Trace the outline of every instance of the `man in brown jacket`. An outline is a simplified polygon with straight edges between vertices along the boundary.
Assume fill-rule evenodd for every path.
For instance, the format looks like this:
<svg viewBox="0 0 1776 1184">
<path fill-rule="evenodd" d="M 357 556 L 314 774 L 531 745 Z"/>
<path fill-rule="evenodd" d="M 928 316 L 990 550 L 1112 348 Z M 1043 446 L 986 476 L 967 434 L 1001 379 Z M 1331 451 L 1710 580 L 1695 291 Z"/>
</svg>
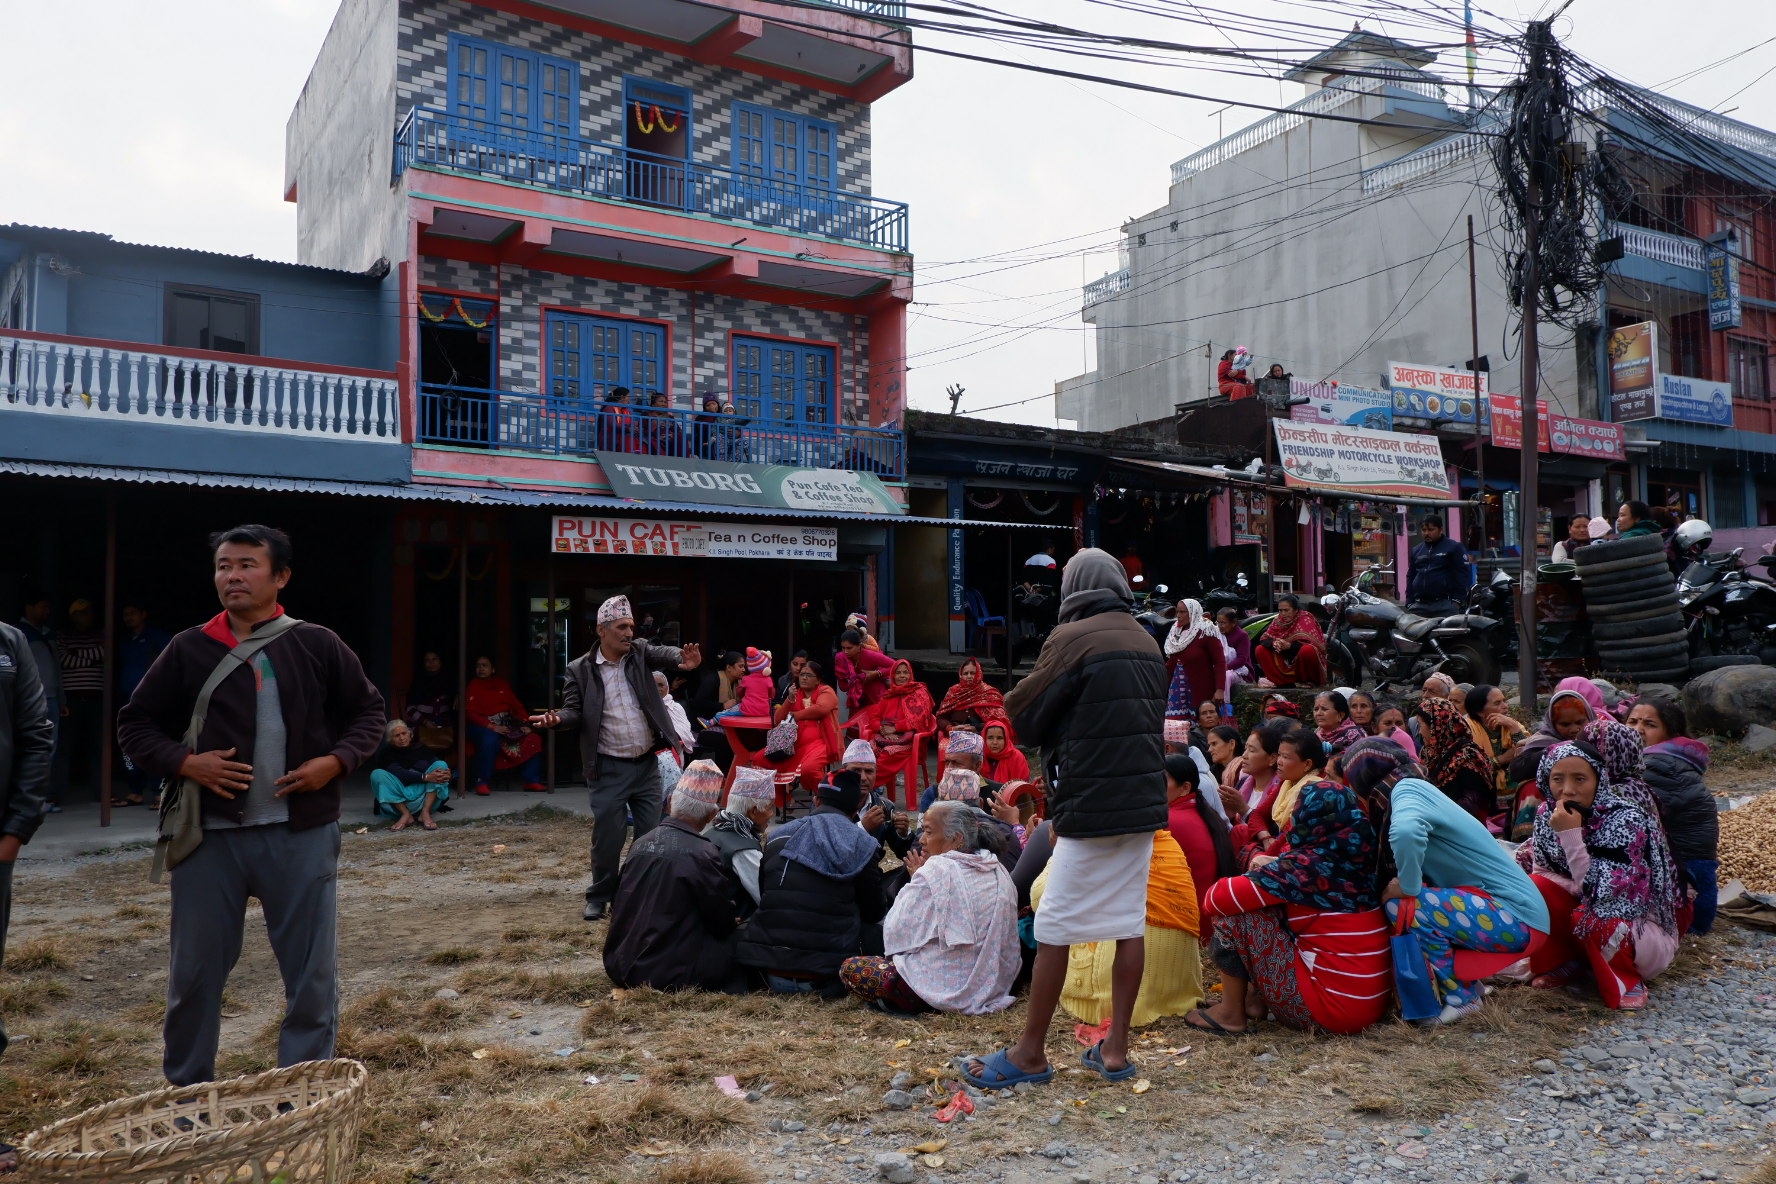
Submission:
<svg viewBox="0 0 1776 1184">
<path fill-rule="evenodd" d="M 171 942 L 162 1072 L 180 1086 L 214 1079 L 223 989 L 241 950 L 247 898 L 259 898 L 287 994 L 279 1045 L 280 1066 L 333 1056 L 338 1011 L 336 892 L 342 778 L 377 751 L 385 723 L 384 702 L 351 650 L 330 629 L 304 622 L 274 625 L 285 613 L 277 598 L 291 577 L 291 541 L 278 529 L 246 524 L 211 537 L 214 583 L 224 610 L 204 626 L 180 632 L 154 662 L 118 716 L 119 743 L 134 765 L 158 777 L 190 779 L 202 787 L 203 840 L 171 873 Z M 195 752 L 183 743 L 202 686 L 230 650 L 266 627 L 284 630 L 215 688 Z"/>
</svg>

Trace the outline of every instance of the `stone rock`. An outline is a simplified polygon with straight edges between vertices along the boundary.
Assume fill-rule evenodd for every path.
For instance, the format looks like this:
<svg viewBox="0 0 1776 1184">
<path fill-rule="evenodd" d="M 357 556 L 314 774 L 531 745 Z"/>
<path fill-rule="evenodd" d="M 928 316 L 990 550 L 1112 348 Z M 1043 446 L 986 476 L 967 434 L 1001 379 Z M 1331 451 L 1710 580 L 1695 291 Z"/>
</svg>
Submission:
<svg viewBox="0 0 1776 1184">
<path fill-rule="evenodd" d="M 799 1133 L 806 1129 L 804 1122 L 791 1120 L 784 1121 L 781 1125 L 781 1131 L 785 1133 Z"/>
<path fill-rule="evenodd" d="M 896 1073 L 891 1080 L 890 1086 L 891 1090 L 906 1090 L 915 1082 L 914 1076 L 909 1073 L 902 1071 Z"/>
<path fill-rule="evenodd" d="M 912 1094 L 902 1089 L 897 1089 L 888 1090 L 882 1097 L 882 1102 L 885 1107 L 891 1110 L 903 1110 L 910 1109 L 915 1103 L 915 1099 Z"/>
<path fill-rule="evenodd" d="M 1578 1056 L 1593 1065 L 1606 1063 L 1611 1059 L 1608 1053 L 1594 1046 L 1585 1045 L 1575 1050 Z"/>
<path fill-rule="evenodd" d="M 1641 701 L 1649 699 L 1657 699 L 1674 703 L 1682 703 L 1682 690 L 1677 686 L 1665 683 L 1643 683 L 1638 685 L 1638 696 Z"/>
<path fill-rule="evenodd" d="M 1060 1160 L 1066 1158 L 1072 1154 L 1070 1146 L 1057 1141 L 1044 1146 L 1037 1154 L 1052 1160 Z"/>
<path fill-rule="evenodd" d="M 1743 742 L 1744 748 L 1749 752 L 1757 753 L 1766 751 L 1776 746 L 1776 730 L 1761 724 L 1752 724 L 1747 727 Z"/>
<path fill-rule="evenodd" d="M 1513 1174 L 1510 1178 L 1511 1184 L 1526 1184 L 1530 1177 L 1530 1173 L 1526 1170 L 1520 1169 Z"/>
<path fill-rule="evenodd" d="M 1631 1041 L 1618 1043 L 1611 1046 L 1610 1053 L 1612 1057 L 1628 1060 L 1646 1060 L 1651 1058 L 1652 1052 L 1651 1047 L 1644 1043 Z"/>
<path fill-rule="evenodd" d="M 447 987 L 441 988 L 435 992 L 434 997 L 441 1000 L 451 1000 L 459 997 L 459 993 L 453 989 Z"/>
<path fill-rule="evenodd" d="M 1776 1098 L 1776 1090 L 1764 1088 L 1743 1088 L 1735 1091 L 1735 1098 L 1740 1104 L 1750 1106 L 1764 1106 Z"/>
<path fill-rule="evenodd" d="M 1265 1063 L 1277 1060 L 1277 1054 L 1270 1052 L 1264 1052 L 1252 1058 L 1255 1063 Z"/>
<path fill-rule="evenodd" d="M 1161 1184 L 1160 1178 L 1156 1175 L 1150 1173 L 1141 1175 L 1136 1178 L 1135 1184 Z"/>
<path fill-rule="evenodd" d="M 1776 667 L 1745 664 L 1706 672 L 1686 684 L 1682 699 L 1693 732 L 1710 732 L 1732 737 L 1742 736 L 1751 724 L 1767 724 L 1776 718 Z"/>
<path fill-rule="evenodd" d="M 1546 1075 L 1552 1075 L 1558 1072 L 1558 1067 L 1556 1063 L 1549 1059 L 1544 1058 L 1536 1060 L 1532 1064 L 1532 1068 L 1537 1072 Z"/>
<path fill-rule="evenodd" d="M 877 1154 L 874 1161 L 878 1177 L 892 1184 L 912 1184 L 916 1179 L 916 1170 L 909 1156 L 904 1153 L 894 1152 Z"/>
</svg>

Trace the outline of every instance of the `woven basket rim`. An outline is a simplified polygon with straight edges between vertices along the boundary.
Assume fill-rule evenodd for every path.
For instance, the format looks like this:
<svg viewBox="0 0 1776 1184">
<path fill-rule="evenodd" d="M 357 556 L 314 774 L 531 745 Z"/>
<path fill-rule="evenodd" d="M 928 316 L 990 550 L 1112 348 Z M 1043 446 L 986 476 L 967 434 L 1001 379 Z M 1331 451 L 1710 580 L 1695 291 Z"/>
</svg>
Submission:
<svg viewBox="0 0 1776 1184">
<path fill-rule="evenodd" d="M 104 1103 L 35 1130 L 20 1141 L 21 1166 L 99 1166 L 115 1160 L 118 1164 L 137 1162 L 150 1150 L 157 1154 L 186 1153 L 199 1149 L 209 1150 L 235 1142 L 257 1142 L 270 1133 L 285 1143 L 300 1130 L 332 1120 L 335 1111 L 355 1105 L 364 1090 L 368 1075 L 365 1065 L 353 1059 L 335 1058 L 330 1060 L 310 1061 L 245 1076 L 183 1086 L 168 1087 Z M 345 1077 L 344 1087 L 317 1102 L 249 1124 L 186 1133 L 133 1146 L 92 1151 L 70 1150 L 35 1150 L 35 1144 L 87 1123 L 203 1099 L 215 1091 L 225 1101 L 232 1095 L 264 1091 L 292 1079 L 318 1075 L 325 1077 Z"/>
</svg>

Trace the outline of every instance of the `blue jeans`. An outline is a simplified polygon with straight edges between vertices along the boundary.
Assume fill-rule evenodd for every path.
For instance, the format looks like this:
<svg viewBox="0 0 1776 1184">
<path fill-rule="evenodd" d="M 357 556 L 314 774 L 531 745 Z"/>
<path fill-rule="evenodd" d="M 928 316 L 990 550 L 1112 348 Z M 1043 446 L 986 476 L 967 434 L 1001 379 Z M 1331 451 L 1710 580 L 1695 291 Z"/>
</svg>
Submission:
<svg viewBox="0 0 1776 1184">
<path fill-rule="evenodd" d="M 470 758 L 473 772 L 471 787 L 489 783 L 493 775 L 500 748 L 500 734 L 490 729 L 472 723 L 468 724 L 468 736 L 475 749 Z M 527 784 L 541 782 L 541 767 L 542 753 L 538 752 L 517 769 L 520 781 Z"/>
<path fill-rule="evenodd" d="M 1719 864 L 1717 860 L 1689 860 L 1684 863 L 1684 869 L 1698 894 L 1693 902 L 1693 917 L 1689 932 L 1696 934 L 1707 934 L 1711 929 L 1717 913 L 1718 895 L 1717 873 Z"/>
</svg>

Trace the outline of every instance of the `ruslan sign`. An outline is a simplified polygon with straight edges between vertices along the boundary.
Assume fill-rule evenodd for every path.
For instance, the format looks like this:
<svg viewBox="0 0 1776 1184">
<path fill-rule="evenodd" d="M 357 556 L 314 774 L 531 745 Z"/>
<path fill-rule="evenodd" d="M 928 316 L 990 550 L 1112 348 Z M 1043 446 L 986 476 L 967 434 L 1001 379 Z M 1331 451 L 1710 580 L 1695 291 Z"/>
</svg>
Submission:
<svg viewBox="0 0 1776 1184">
<path fill-rule="evenodd" d="M 837 528 L 594 517 L 556 516 L 553 520 L 551 551 L 562 554 L 675 558 L 760 559 L 831 561 L 837 558 Z"/>
<path fill-rule="evenodd" d="M 1379 499 L 1394 497 L 1450 499 L 1453 495 L 1438 440 L 1433 436 L 1339 427 L 1323 427 L 1272 420 L 1286 485 L 1371 495 Z"/>
<path fill-rule="evenodd" d="M 778 508 L 831 513 L 900 515 L 906 511 L 873 474 L 844 470 L 742 464 L 689 458 L 601 452 L 597 458 L 615 494 L 639 500 L 683 501 L 738 507 Z"/>
</svg>

